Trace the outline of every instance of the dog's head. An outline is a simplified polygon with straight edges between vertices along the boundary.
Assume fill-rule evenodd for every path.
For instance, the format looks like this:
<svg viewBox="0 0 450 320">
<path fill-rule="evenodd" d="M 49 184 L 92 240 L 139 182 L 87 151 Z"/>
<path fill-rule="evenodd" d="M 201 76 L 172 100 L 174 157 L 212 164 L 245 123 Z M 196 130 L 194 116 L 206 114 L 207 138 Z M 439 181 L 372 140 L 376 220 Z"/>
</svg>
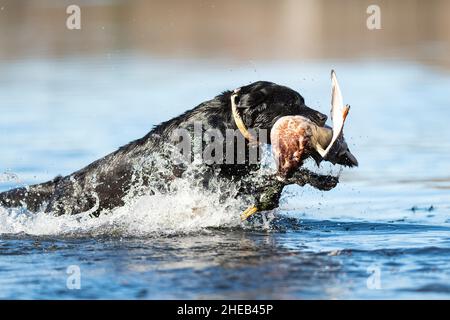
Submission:
<svg viewBox="0 0 450 320">
<path fill-rule="evenodd" d="M 277 120 L 281 117 L 291 115 L 300 115 L 309 119 L 318 125 L 323 126 L 327 120 L 327 116 L 306 106 L 304 99 L 299 93 L 287 87 L 264 81 L 259 81 L 237 89 L 236 88 L 234 98 L 239 116 L 246 127 L 256 129 L 265 129 L 269 132 Z"/>
</svg>

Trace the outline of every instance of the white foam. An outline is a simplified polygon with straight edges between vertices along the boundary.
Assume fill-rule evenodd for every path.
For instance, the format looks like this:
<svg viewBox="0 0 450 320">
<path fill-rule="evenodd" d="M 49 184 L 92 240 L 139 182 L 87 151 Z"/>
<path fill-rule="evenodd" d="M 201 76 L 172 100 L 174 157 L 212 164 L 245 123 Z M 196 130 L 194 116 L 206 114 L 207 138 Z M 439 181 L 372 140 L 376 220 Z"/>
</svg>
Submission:
<svg viewBox="0 0 450 320">
<path fill-rule="evenodd" d="M 227 199 L 224 204 L 219 202 L 220 194 L 206 191 L 195 190 L 181 180 L 175 194 L 144 195 L 128 201 L 128 203 L 96 218 L 92 218 L 86 213 L 57 216 L 51 213 L 40 212 L 36 213 L 29 212 L 23 209 L 10 209 L 0 208 L 0 234 L 56 235 L 79 236 L 99 236 L 103 235 L 120 236 L 148 236 L 181 234 L 198 232 L 210 228 L 239 226 L 241 224 L 239 214 L 242 209 L 242 202 L 235 199 Z"/>
</svg>

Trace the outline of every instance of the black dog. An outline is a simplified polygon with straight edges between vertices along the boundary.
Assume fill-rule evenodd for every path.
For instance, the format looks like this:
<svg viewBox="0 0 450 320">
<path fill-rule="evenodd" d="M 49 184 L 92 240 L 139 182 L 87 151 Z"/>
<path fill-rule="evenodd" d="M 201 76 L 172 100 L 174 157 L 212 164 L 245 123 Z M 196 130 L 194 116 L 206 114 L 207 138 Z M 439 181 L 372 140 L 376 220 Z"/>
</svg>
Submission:
<svg viewBox="0 0 450 320">
<path fill-rule="evenodd" d="M 187 171 L 187 166 L 171 164 L 170 146 L 176 142 L 173 138 L 174 130 L 181 128 L 192 130 L 194 122 L 202 122 L 204 130 L 211 128 L 217 129 L 225 135 L 226 129 L 233 129 L 237 131 L 236 140 L 242 132 L 238 119 L 246 128 L 265 129 L 267 133 L 266 141 L 270 143 L 270 129 L 278 118 L 287 115 L 303 115 L 322 127 L 328 119 L 325 115 L 306 106 L 303 97 L 292 89 L 269 82 L 260 81 L 243 87 L 238 90 L 225 92 L 211 100 L 205 102 L 179 116 L 157 126 L 144 137 L 127 144 L 116 151 L 65 177 L 58 177 L 46 183 L 11 190 L 0 194 L 0 204 L 5 207 L 24 207 L 33 212 L 41 210 L 58 214 L 76 214 L 82 212 L 89 212 L 97 216 L 101 211 L 124 205 L 124 197 L 137 194 L 147 187 L 153 190 L 166 190 L 171 180 L 181 177 Z M 277 182 L 271 177 L 266 177 L 258 182 L 249 182 L 248 178 L 260 168 L 260 163 L 250 163 L 247 154 L 244 163 L 239 164 L 223 162 L 203 165 L 191 179 L 199 178 L 206 188 L 211 176 L 238 182 L 247 181 L 240 186 L 240 193 L 249 194 L 259 199 L 266 189 L 275 186 L 276 192 L 271 192 L 270 207 L 276 207 L 284 184 L 295 183 L 302 185 L 308 183 L 320 189 L 328 190 L 337 184 L 337 179 L 302 171 L 284 183 Z M 238 107 L 237 114 L 233 114 L 231 101 L 232 97 Z M 245 147 L 249 148 L 250 142 L 245 139 Z M 158 161 L 163 161 L 164 165 L 158 165 Z"/>
</svg>

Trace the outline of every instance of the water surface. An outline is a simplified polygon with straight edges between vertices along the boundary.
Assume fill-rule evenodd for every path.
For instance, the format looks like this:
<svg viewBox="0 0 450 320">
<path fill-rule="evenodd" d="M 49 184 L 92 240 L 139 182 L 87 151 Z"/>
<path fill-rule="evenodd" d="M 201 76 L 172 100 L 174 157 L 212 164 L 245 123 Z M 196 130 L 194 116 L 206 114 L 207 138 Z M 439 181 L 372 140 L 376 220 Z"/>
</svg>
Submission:
<svg viewBox="0 0 450 320">
<path fill-rule="evenodd" d="M 81 298 L 190 298 L 306 299 L 389 298 L 450 298 L 450 128 L 448 121 L 450 114 L 450 75 L 418 64 L 393 61 L 363 61 L 351 63 L 335 61 L 290 63 L 255 61 L 247 62 L 149 59 L 137 56 L 109 56 L 105 57 L 27 60 L 0 63 L 0 190 L 50 179 L 59 174 L 69 174 L 132 140 L 145 135 L 155 124 L 172 117 L 223 91 L 258 80 L 269 80 L 292 87 L 301 93 L 309 106 L 328 113 L 330 97 L 329 70 L 335 68 L 339 77 L 345 101 L 353 106 L 345 130 L 352 152 L 358 157 L 360 168 L 343 170 L 338 188 L 328 192 L 319 192 L 310 188 L 288 187 L 284 194 L 281 209 L 275 213 L 276 219 L 262 225 L 244 226 L 239 223 L 239 204 L 230 201 L 231 209 L 222 208 L 215 200 L 214 195 L 194 194 L 186 190 L 174 198 L 147 198 L 131 207 L 123 208 L 104 218 L 91 221 L 0 208 L 0 297 L 52 299 Z M 81 290 L 68 290 L 66 268 L 75 264 L 81 269 Z M 202 216 L 196 218 L 191 213 L 194 205 L 203 208 Z"/>
</svg>

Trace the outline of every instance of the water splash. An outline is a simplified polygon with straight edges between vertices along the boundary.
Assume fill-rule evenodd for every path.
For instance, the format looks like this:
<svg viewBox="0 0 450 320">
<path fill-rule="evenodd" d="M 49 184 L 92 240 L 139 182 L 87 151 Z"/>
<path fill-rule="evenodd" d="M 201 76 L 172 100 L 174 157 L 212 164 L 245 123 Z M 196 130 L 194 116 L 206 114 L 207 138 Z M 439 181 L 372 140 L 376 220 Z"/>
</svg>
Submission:
<svg viewBox="0 0 450 320">
<path fill-rule="evenodd" d="M 251 197 L 238 195 L 239 184 L 221 179 L 217 174 L 210 176 L 202 170 L 207 170 L 205 166 L 188 166 L 180 178 L 168 181 L 166 177 L 173 176 L 166 159 L 154 155 L 151 157 L 135 163 L 135 167 L 132 186 L 124 198 L 125 205 L 101 213 L 99 217 L 93 218 L 92 213 L 97 210 L 96 206 L 82 213 L 73 215 L 67 214 L 58 216 L 53 212 L 40 211 L 36 213 L 28 211 L 24 208 L 9 209 L 0 207 L 0 234 L 16 235 L 20 234 L 42 236 L 50 236 L 88 237 L 95 236 L 140 237 L 165 236 L 206 232 L 211 228 L 244 228 L 270 230 L 277 227 L 274 221 L 279 212 L 267 212 L 250 222 L 241 223 L 239 214 L 253 202 Z M 265 173 L 273 173 L 275 167 L 269 152 L 265 151 L 261 170 L 251 178 L 254 183 L 263 178 Z M 208 176 L 208 188 L 203 187 L 202 176 Z M 64 203 L 69 213 L 71 203 Z M 324 171 L 332 171 L 331 167 L 326 167 Z M 95 179 L 89 182 L 93 185 L 97 183 Z M 96 197 L 95 191 L 91 197 Z M 76 180 L 73 185 L 77 186 Z"/>
<path fill-rule="evenodd" d="M 116 208 L 108 212 L 103 213 L 97 218 L 90 217 L 89 212 L 73 215 L 66 215 L 56 216 L 52 213 L 41 212 L 33 213 L 23 209 L 12 209 L 0 208 L 0 234 L 56 235 L 83 237 L 88 236 L 113 236 L 136 237 L 170 235 L 194 233 L 210 228 L 227 227 L 235 227 L 240 225 L 239 213 L 242 203 L 236 199 L 227 199 L 226 205 L 220 202 L 220 194 L 202 190 L 195 190 L 185 181 L 180 179 L 177 183 L 177 192 L 172 194 L 164 194 L 144 195 L 128 200 L 124 206 Z"/>
</svg>

